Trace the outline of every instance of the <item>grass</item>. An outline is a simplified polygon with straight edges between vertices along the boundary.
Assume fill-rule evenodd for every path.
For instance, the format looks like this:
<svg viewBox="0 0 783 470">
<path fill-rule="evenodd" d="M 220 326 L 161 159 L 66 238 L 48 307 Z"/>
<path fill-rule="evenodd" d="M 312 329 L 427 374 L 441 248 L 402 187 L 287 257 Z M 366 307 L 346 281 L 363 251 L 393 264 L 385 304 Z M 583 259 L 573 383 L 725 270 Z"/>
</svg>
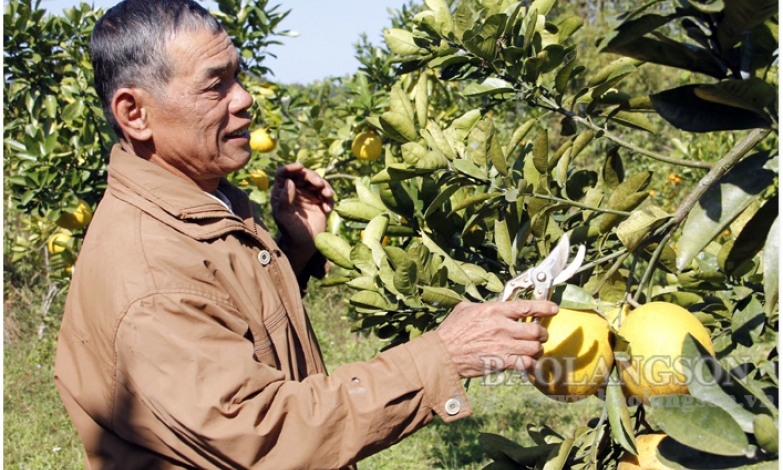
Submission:
<svg viewBox="0 0 783 470">
<path fill-rule="evenodd" d="M 47 285 L 16 285 L 6 277 L 4 288 L 4 466 L 8 469 L 84 469 L 81 443 L 61 403 L 52 379 L 57 333 L 64 300 L 64 295 L 56 295 L 48 309 L 46 300 L 49 290 Z M 530 386 L 521 384 L 492 386 L 483 386 L 481 380 L 474 380 L 469 389 L 469 400 L 474 409 L 473 416 L 447 425 L 438 419 L 400 443 L 359 463 L 362 470 L 451 469 L 479 469 L 489 463 L 478 445 L 478 435 L 482 432 L 501 434 L 524 445 L 532 445 L 525 428 L 530 424 L 537 425 L 545 424 L 564 434 L 570 434 L 579 425 L 600 413 L 602 403 L 594 398 L 572 405 L 565 405 L 549 400 Z M 376 337 L 351 333 L 349 323 L 342 318 L 346 308 L 345 291 L 335 288 L 322 289 L 313 285 L 305 303 L 323 350 L 327 367 L 332 370 L 344 363 L 368 360 L 376 355 L 384 343 Z"/>
</svg>

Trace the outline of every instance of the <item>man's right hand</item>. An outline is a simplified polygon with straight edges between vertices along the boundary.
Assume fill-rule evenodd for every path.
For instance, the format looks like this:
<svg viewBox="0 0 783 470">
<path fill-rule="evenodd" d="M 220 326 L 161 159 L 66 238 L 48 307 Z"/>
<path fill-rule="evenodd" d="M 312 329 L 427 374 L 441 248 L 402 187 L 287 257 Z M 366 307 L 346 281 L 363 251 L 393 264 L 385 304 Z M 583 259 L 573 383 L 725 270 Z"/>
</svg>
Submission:
<svg viewBox="0 0 783 470">
<path fill-rule="evenodd" d="M 488 374 L 485 363 L 488 356 L 503 359 L 503 364 L 493 363 L 493 367 L 508 369 L 512 368 L 530 370 L 536 363 L 536 358 L 542 353 L 542 343 L 548 339 L 547 330 L 537 323 L 529 322 L 519 322 L 519 318 L 532 317 L 543 317 L 555 315 L 559 309 L 556 303 L 545 301 L 522 301 L 473 303 L 464 302 L 457 305 L 452 312 L 436 330 L 450 353 L 461 378 L 479 377 Z"/>
</svg>

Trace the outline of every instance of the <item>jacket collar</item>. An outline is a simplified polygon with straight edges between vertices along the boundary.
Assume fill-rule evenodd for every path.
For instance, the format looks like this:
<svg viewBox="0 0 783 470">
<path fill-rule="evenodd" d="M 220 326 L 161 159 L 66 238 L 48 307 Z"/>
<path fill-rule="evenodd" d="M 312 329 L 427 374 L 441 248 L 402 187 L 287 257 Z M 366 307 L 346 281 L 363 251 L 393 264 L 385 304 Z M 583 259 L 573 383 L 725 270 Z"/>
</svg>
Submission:
<svg viewBox="0 0 783 470">
<path fill-rule="evenodd" d="M 195 185 L 142 158 L 125 152 L 119 144 L 115 144 L 111 152 L 108 175 L 108 187 L 112 194 L 182 232 L 197 239 L 209 239 L 234 230 L 244 230 L 255 234 L 252 207 L 246 193 L 234 186 L 226 178 L 221 178 L 218 189 L 226 195 L 232 204 L 235 216 L 224 206 Z"/>
</svg>

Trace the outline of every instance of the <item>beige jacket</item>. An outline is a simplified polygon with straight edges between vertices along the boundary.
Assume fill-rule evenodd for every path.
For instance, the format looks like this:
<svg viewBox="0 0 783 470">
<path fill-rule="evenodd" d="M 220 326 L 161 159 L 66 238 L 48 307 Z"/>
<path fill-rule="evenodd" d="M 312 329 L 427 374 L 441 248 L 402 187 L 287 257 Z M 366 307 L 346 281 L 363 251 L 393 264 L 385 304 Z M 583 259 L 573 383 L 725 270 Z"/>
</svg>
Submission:
<svg viewBox="0 0 783 470">
<path fill-rule="evenodd" d="M 223 179 L 219 189 L 231 199 L 236 216 L 197 187 L 140 158 L 127 154 L 117 146 L 112 150 L 107 190 L 86 236 L 67 299 L 57 350 L 55 383 L 85 447 L 87 469 L 168 469 L 175 468 L 334 469 L 349 465 L 395 443 L 431 421 L 436 413 L 448 422 L 472 413 L 453 362 L 438 336 L 433 332 L 383 353 L 369 362 L 348 364 L 327 376 L 315 336 L 302 306 L 299 286 L 286 258 L 252 210 L 246 194 Z"/>
</svg>

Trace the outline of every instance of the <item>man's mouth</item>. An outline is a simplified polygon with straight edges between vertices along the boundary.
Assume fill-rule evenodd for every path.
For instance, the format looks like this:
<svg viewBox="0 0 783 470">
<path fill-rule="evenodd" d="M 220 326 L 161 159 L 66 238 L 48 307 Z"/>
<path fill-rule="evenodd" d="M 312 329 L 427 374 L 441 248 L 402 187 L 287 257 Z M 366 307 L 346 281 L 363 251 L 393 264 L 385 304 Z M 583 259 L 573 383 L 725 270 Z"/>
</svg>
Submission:
<svg viewBox="0 0 783 470">
<path fill-rule="evenodd" d="M 243 137 L 247 137 L 246 133 L 247 134 L 249 130 L 249 126 L 245 126 L 235 131 L 225 134 L 225 137 L 228 138 Z"/>
</svg>

